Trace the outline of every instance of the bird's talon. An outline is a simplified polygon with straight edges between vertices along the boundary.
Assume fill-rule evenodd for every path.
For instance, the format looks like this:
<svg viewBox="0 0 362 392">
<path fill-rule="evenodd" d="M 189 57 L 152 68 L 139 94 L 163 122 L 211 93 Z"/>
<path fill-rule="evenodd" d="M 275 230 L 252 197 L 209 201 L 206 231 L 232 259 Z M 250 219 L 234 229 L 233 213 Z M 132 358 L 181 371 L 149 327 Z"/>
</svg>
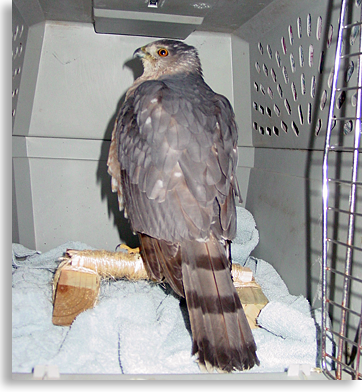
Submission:
<svg viewBox="0 0 362 392">
<path fill-rule="evenodd" d="M 128 253 L 129 254 L 136 254 L 140 253 L 140 249 L 139 247 L 135 248 L 132 248 L 128 246 L 125 244 L 121 244 L 117 247 L 121 249 L 125 249 Z"/>
</svg>

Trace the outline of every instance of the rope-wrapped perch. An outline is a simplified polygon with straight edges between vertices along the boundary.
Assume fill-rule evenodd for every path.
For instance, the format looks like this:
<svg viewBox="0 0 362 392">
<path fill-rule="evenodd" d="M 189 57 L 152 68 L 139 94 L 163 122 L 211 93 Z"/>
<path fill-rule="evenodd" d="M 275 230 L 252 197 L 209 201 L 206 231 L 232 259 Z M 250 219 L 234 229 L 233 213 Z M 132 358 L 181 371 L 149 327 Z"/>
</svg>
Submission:
<svg viewBox="0 0 362 392">
<path fill-rule="evenodd" d="M 141 280 L 148 279 L 146 271 L 144 268 L 142 259 L 139 252 L 139 248 L 131 249 L 122 244 L 120 248 L 126 248 L 127 252 L 122 251 L 114 252 L 103 250 L 82 250 L 82 251 L 70 249 L 67 250 L 58 269 L 65 265 L 71 266 L 75 268 L 82 268 L 89 269 L 94 271 L 103 278 L 118 279 L 124 278 L 128 280 Z"/>
<path fill-rule="evenodd" d="M 57 325 L 70 325 L 78 314 L 95 306 L 99 295 L 101 279 L 125 279 L 133 281 L 149 279 L 138 248 L 132 249 L 124 245 L 120 245 L 120 249 L 126 249 L 126 251 L 111 252 L 104 250 L 80 250 L 68 249 L 62 258 L 54 277 L 53 284 L 53 323 Z M 256 327 L 256 318 L 262 307 L 268 302 L 260 288 L 253 279 L 251 270 L 234 263 L 232 269 L 233 281 L 244 308 L 249 307 L 251 316 L 248 320 L 252 328 Z"/>
</svg>

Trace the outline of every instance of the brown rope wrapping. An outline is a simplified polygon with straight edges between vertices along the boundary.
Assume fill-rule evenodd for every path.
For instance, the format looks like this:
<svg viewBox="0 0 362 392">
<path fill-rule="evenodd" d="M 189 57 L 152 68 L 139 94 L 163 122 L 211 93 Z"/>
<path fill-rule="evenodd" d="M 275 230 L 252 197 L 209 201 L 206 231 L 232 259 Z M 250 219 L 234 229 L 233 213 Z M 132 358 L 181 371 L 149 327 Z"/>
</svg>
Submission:
<svg viewBox="0 0 362 392">
<path fill-rule="evenodd" d="M 141 280 L 148 279 L 147 273 L 143 266 L 143 262 L 140 254 L 136 251 L 132 253 L 120 251 L 121 252 L 113 252 L 102 250 L 84 250 L 80 251 L 71 249 L 68 249 L 63 259 L 66 263 L 78 269 L 84 268 L 89 269 L 94 271 L 103 278 L 108 278 L 115 279 L 124 278 L 130 280 Z"/>
<path fill-rule="evenodd" d="M 119 246 L 127 251 L 112 252 L 104 250 L 81 250 L 67 249 L 54 276 L 53 285 L 55 289 L 62 270 L 70 270 L 97 274 L 100 278 L 111 279 L 125 279 L 134 281 L 139 280 L 149 280 L 148 276 L 138 249 L 131 249 L 124 245 Z M 237 264 L 233 264 L 232 268 L 233 280 L 235 287 L 252 287 L 257 286 L 255 282 L 250 279 L 244 268 Z"/>
<path fill-rule="evenodd" d="M 137 249 L 133 250 L 123 245 L 119 247 L 127 249 L 127 252 L 122 251 L 116 252 L 112 252 L 104 250 L 80 250 L 68 249 L 60 260 L 61 261 L 54 276 L 53 283 L 53 301 L 54 301 L 57 285 L 62 271 L 67 270 L 90 273 L 95 274 L 101 278 L 112 279 L 117 279 L 124 278 L 130 280 L 145 280 L 149 278 L 144 268 L 142 259 Z"/>
</svg>

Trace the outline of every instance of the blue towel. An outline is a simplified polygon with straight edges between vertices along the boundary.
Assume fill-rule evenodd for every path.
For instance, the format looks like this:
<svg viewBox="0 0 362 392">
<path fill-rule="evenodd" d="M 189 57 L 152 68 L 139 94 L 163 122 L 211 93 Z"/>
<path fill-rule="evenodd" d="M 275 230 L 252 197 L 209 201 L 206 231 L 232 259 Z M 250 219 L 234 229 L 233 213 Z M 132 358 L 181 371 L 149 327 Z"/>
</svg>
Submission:
<svg viewBox="0 0 362 392">
<path fill-rule="evenodd" d="M 102 281 L 99 301 L 95 307 L 80 314 L 70 327 L 53 326 L 52 321 L 52 277 L 66 248 L 81 249 L 95 249 L 88 245 L 77 242 L 69 242 L 43 254 L 13 243 L 13 286 L 12 309 L 13 313 L 12 344 L 12 372 L 30 373 L 35 365 L 57 365 L 60 373 L 105 374 L 144 374 L 201 373 L 191 353 L 192 342 L 187 319 L 187 311 L 170 289 L 147 281 L 130 282 L 125 280 L 113 281 Z M 249 256 L 260 240 L 253 216 L 242 207 L 238 207 L 238 234 L 232 246 L 233 261 L 251 268 L 257 281 L 270 302 L 261 312 L 258 318 L 259 328 L 253 330 L 261 366 L 252 368 L 249 372 L 283 372 L 292 364 L 308 364 L 313 367 L 317 365 L 317 331 L 308 301 L 304 297 L 290 295 L 286 286 L 274 268 L 268 262 Z"/>
</svg>

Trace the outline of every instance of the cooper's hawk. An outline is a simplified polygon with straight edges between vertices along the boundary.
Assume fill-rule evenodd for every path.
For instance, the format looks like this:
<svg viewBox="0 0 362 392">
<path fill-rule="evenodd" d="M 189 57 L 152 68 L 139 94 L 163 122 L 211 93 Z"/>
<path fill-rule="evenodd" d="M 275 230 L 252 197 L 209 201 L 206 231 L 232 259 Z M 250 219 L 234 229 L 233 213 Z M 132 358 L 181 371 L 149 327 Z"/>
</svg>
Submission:
<svg viewBox="0 0 362 392">
<path fill-rule="evenodd" d="M 139 235 L 144 266 L 152 280 L 168 282 L 175 292 L 186 299 L 191 325 L 193 344 L 192 354 L 197 354 L 199 365 L 209 370 L 214 369 L 227 371 L 248 369 L 259 363 L 256 353 L 256 345 L 230 275 L 229 244 L 236 234 L 236 213 L 234 197 L 239 195 L 236 173 L 237 159 L 237 129 L 232 108 L 227 98 L 214 92 L 204 81 L 200 62 L 196 48 L 179 41 L 169 40 L 159 40 L 136 50 L 133 55 L 142 58 L 144 72 L 128 90 L 125 101 L 115 123 L 108 160 L 108 170 L 112 178 L 112 190 L 117 191 L 120 209 L 124 208 L 134 230 Z"/>
</svg>

